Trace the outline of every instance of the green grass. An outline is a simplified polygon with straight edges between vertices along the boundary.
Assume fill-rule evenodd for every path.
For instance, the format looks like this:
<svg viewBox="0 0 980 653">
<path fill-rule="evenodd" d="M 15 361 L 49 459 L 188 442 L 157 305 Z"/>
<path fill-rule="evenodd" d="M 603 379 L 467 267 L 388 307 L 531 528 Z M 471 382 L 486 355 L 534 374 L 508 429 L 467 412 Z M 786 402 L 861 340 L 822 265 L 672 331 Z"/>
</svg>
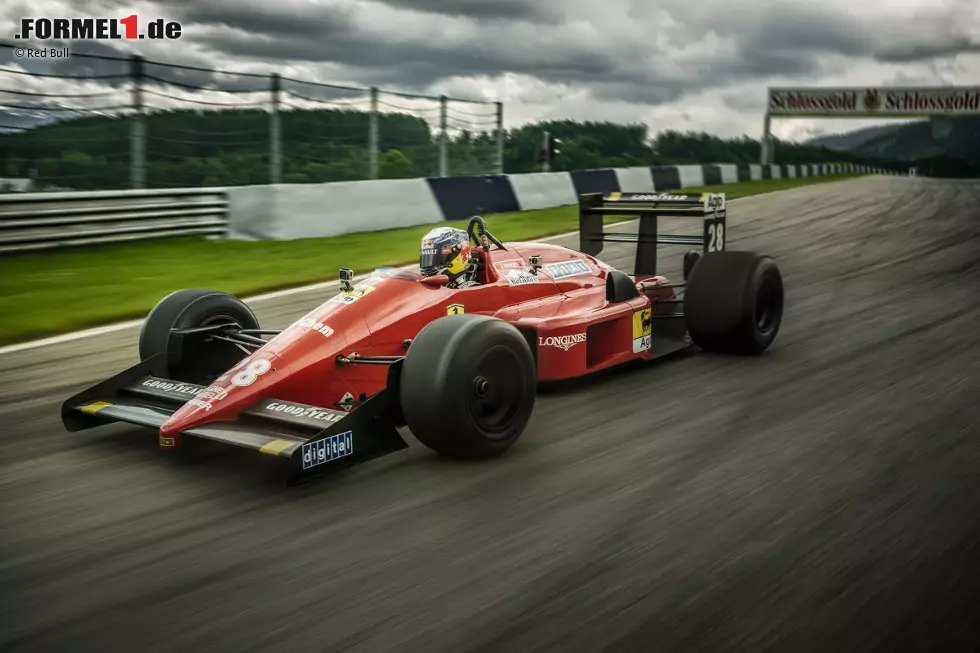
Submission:
<svg viewBox="0 0 980 653">
<path fill-rule="evenodd" d="M 10 256 L 0 259 L 0 342 L 9 343 L 142 316 L 163 296 L 183 287 L 209 287 L 242 296 L 336 278 L 339 267 L 349 267 L 360 273 L 379 266 L 407 264 L 417 259 L 420 238 L 432 225 L 314 239 L 250 242 L 185 239 L 126 244 L 45 253 Z M 489 222 L 490 230 L 503 241 L 525 240 L 573 231 L 577 228 L 577 206 L 493 215 Z M 684 190 L 691 192 L 722 191 L 731 199 L 819 183 L 852 178 L 861 175 L 840 175 L 824 177 L 758 181 Z M 448 223 L 465 228 L 466 221 Z"/>
</svg>

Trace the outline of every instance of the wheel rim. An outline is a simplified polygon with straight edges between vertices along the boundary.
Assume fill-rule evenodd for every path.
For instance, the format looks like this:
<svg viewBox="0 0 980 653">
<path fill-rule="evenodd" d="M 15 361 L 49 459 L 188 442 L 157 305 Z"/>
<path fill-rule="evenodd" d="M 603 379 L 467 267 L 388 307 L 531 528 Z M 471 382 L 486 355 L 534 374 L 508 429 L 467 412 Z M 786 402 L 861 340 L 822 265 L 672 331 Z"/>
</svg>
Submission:
<svg viewBox="0 0 980 653">
<path fill-rule="evenodd" d="M 756 325 L 760 333 L 767 334 L 774 328 L 778 315 L 780 304 L 778 290 L 774 281 L 770 278 L 763 278 L 757 297 L 755 312 L 755 319 Z"/>
<path fill-rule="evenodd" d="M 507 436 L 507 431 L 515 416 L 520 412 L 524 390 L 523 370 L 517 355 L 510 348 L 498 346 L 485 351 L 472 375 L 467 408 L 471 418 L 480 430 L 490 439 L 499 439 Z"/>
</svg>

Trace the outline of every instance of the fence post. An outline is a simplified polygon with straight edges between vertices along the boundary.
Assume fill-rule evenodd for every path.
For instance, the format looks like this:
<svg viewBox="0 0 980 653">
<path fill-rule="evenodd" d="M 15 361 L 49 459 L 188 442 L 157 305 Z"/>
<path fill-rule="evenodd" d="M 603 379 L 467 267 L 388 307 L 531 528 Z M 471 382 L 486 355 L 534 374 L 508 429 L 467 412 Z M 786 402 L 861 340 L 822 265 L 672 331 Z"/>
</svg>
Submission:
<svg viewBox="0 0 980 653">
<path fill-rule="evenodd" d="M 541 162 L 542 162 L 542 172 L 551 172 L 551 164 L 549 152 L 550 138 L 550 133 L 546 130 L 543 135 Z"/>
<path fill-rule="evenodd" d="M 505 142 L 503 124 L 503 102 L 496 102 L 496 170 L 497 174 L 504 174 L 504 148 Z"/>
<path fill-rule="evenodd" d="M 270 184 L 278 184 L 281 180 L 282 161 L 281 154 L 281 127 L 279 111 L 280 103 L 281 79 L 279 73 L 271 73 L 270 78 L 270 92 L 271 96 L 270 109 Z"/>
<path fill-rule="evenodd" d="M 440 125 L 439 148 L 439 177 L 448 177 L 448 144 L 447 121 L 447 97 L 443 95 L 440 98 Z"/>
<path fill-rule="evenodd" d="M 369 140 L 369 179 L 379 179 L 379 92 L 377 87 L 371 87 L 370 92 Z"/>
<path fill-rule="evenodd" d="M 134 189 L 144 189 L 146 184 L 146 166 L 145 162 L 146 148 L 146 131 L 142 90 L 142 81 L 144 73 L 144 58 L 139 55 L 133 55 L 130 59 L 131 98 L 133 111 L 130 126 L 130 186 Z"/>
<path fill-rule="evenodd" d="M 771 117 L 767 111 L 764 118 L 764 123 L 762 137 L 760 144 L 760 164 L 765 165 L 773 163 L 773 145 L 771 133 Z"/>
</svg>

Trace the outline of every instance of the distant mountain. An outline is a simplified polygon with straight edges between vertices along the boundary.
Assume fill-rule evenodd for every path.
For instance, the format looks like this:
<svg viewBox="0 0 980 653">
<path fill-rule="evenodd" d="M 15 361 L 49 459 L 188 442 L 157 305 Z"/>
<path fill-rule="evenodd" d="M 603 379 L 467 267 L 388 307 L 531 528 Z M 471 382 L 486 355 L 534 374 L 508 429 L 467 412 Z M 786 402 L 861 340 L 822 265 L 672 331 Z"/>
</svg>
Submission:
<svg viewBox="0 0 980 653">
<path fill-rule="evenodd" d="M 917 166 L 924 172 L 930 170 L 937 176 L 953 176 L 980 177 L 980 118 L 933 118 L 926 120 L 901 124 L 867 128 L 846 134 L 822 137 L 808 141 L 806 145 L 818 145 L 854 156 Z"/>
<path fill-rule="evenodd" d="M 840 134 L 825 135 L 808 140 L 804 144 L 809 146 L 822 147 L 837 151 L 850 151 L 870 140 L 893 133 L 905 127 L 908 123 L 872 126 Z"/>
</svg>

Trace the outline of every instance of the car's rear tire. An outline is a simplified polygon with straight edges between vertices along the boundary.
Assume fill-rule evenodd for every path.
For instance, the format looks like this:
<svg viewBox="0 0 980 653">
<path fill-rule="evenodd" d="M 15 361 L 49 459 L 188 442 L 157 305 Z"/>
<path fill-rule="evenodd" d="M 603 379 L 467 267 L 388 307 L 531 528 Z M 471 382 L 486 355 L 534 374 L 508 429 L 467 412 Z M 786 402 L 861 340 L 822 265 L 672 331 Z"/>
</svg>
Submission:
<svg viewBox="0 0 980 653">
<path fill-rule="evenodd" d="M 484 459 L 502 454 L 521 436 L 531 416 L 536 397 L 536 369 L 533 355 L 526 340 L 516 328 L 501 320 L 487 316 L 466 314 L 443 317 L 428 324 L 411 343 L 404 361 L 399 384 L 401 409 L 407 426 L 419 441 L 442 455 L 466 459 Z"/>
<path fill-rule="evenodd" d="M 693 342 L 704 350 L 721 353 L 752 355 L 762 353 L 772 344 L 780 328 L 783 313 L 784 293 L 782 276 L 775 262 L 769 257 L 752 252 L 732 251 L 704 253 L 693 267 L 688 278 L 684 300 L 684 311 L 687 330 Z"/>
<path fill-rule="evenodd" d="M 139 359 L 144 360 L 161 353 L 166 353 L 166 377 L 178 381 L 206 385 L 243 359 L 247 355 L 232 343 L 211 339 L 204 335 L 174 336 L 170 330 L 202 327 L 220 323 L 231 324 L 243 329 L 258 329 L 260 324 L 250 308 L 239 299 L 224 292 L 197 288 L 179 290 L 163 298 L 149 313 L 143 325 L 139 340 Z"/>
</svg>

